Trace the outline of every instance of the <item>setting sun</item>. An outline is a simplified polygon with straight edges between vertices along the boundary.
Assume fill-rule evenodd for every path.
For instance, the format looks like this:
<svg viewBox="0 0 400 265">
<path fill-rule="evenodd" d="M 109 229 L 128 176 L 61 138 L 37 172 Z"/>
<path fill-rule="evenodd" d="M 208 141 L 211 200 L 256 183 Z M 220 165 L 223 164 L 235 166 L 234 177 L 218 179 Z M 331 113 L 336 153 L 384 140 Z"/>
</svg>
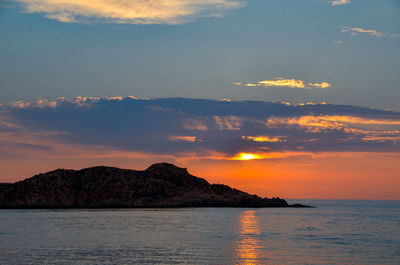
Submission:
<svg viewBox="0 0 400 265">
<path fill-rule="evenodd" d="M 247 160 L 258 159 L 261 157 L 257 155 L 256 154 L 246 153 L 240 153 L 233 159 L 236 160 Z"/>
</svg>

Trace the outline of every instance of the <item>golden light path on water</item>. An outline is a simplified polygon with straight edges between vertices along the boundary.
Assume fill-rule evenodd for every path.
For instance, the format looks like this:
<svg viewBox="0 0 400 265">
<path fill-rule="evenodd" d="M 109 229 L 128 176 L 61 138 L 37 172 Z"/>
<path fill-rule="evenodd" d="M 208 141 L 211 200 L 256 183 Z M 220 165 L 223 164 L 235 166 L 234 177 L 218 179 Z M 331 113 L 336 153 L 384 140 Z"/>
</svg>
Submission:
<svg viewBox="0 0 400 265">
<path fill-rule="evenodd" d="M 259 259 L 261 254 L 260 249 L 261 246 L 258 237 L 259 233 L 260 235 L 259 224 L 254 210 L 249 210 L 245 211 L 240 215 L 239 220 L 240 233 L 239 235 L 240 239 L 237 244 L 236 250 L 238 258 L 241 264 L 249 264 L 247 265 L 255 264 L 259 264 Z"/>
</svg>

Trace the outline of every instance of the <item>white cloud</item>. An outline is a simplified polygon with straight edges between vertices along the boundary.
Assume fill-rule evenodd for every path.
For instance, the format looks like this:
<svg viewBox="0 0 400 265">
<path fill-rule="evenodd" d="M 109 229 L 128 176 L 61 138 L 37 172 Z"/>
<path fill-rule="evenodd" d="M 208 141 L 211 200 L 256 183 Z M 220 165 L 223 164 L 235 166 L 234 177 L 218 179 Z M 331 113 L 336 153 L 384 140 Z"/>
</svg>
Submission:
<svg viewBox="0 0 400 265">
<path fill-rule="evenodd" d="M 234 0 L 86 0 L 82 1 L 72 0 L 14 0 L 23 4 L 25 11 L 29 13 L 42 13 L 48 18 L 55 19 L 61 22 L 83 22 L 87 23 L 96 22 L 110 23 L 131 24 L 179 24 L 194 20 L 200 17 L 220 17 L 227 11 L 243 7 L 245 3 Z"/>
<path fill-rule="evenodd" d="M 335 0 L 331 2 L 331 5 L 334 6 L 342 5 L 351 3 L 351 0 Z"/>
<path fill-rule="evenodd" d="M 399 36 L 399 35 L 391 33 L 384 33 L 377 30 L 371 29 L 366 29 L 358 27 L 340 26 L 341 30 L 341 32 L 349 32 L 352 37 L 357 35 L 360 34 L 367 34 L 374 37 L 383 38 L 398 38 Z"/>
</svg>

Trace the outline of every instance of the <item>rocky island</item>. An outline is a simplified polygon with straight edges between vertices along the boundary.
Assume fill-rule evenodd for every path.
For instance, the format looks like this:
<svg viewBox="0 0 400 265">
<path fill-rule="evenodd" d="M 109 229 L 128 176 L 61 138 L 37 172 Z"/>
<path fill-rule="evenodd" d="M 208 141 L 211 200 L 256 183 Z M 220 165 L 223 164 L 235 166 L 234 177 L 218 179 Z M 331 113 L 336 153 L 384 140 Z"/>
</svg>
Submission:
<svg viewBox="0 0 400 265">
<path fill-rule="evenodd" d="M 0 183 L 0 208 L 5 209 L 16 208 L 23 209 L 46 208 L 126 208 L 161 207 L 309 207 L 301 204 L 289 205 L 284 199 L 276 198 L 262 198 L 258 196 L 249 194 L 222 184 L 210 184 L 204 179 L 193 176 L 185 169 L 166 163 L 157 163 L 143 171 L 131 170 L 101 166 L 77 170 L 58 169 L 44 174 L 39 174 L 25 180 L 14 183 Z"/>
</svg>

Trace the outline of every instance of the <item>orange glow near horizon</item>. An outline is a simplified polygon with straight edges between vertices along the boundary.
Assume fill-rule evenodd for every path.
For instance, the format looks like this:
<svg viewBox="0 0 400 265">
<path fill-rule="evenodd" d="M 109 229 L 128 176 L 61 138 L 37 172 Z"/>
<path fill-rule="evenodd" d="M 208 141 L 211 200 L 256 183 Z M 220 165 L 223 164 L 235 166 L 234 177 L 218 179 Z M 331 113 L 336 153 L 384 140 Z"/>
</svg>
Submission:
<svg viewBox="0 0 400 265">
<path fill-rule="evenodd" d="M 36 143 L 51 147 L 51 153 L 45 150 L 36 150 L 24 149 L 17 153 L 10 148 L 10 155 L 3 158 L 0 168 L 0 182 L 13 182 L 59 168 L 80 169 L 87 167 L 103 165 L 131 169 L 144 170 L 153 163 L 162 162 L 168 162 L 188 169 L 191 174 L 205 179 L 211 183 L 218 183 L 225 184 L 252 194 L 256 194 L 263 197 L 341 199 L 385 199 L 400 200 L 400 154 L 395 152 L 391 153 L 373 152 L 326 152 L 316 153 L 299 151 L 251 153 L 244 152 L 230 158 L 218 153 L 207 153 L 202 157 L 198 157 L 196 153 L 183 153 L 179 156 L 163 155 L 108 149 L 104 147 L 72 145 L 60 143 L 56 144 L 44 141 L 36 141 L 38 138 L 27 135 L 21 143 Z M 9 140 L 15 139 L 7 136 Z"/>
<path fill-rule="evenodd" d="M 194 161 L 188 164 L 191 173 L 197 176 L 205 178 L 211 183 L 222 183 L 249 193 L 265 197 L 273 197 L 307 199 L 353 199 L 400 200 L 400 155 L 395 153 L 364 153 L 351 152 L 347 153 L 323 153 L 311 156 L 264 159 L 233 160 L 227 161 Z"/>
</svg>

